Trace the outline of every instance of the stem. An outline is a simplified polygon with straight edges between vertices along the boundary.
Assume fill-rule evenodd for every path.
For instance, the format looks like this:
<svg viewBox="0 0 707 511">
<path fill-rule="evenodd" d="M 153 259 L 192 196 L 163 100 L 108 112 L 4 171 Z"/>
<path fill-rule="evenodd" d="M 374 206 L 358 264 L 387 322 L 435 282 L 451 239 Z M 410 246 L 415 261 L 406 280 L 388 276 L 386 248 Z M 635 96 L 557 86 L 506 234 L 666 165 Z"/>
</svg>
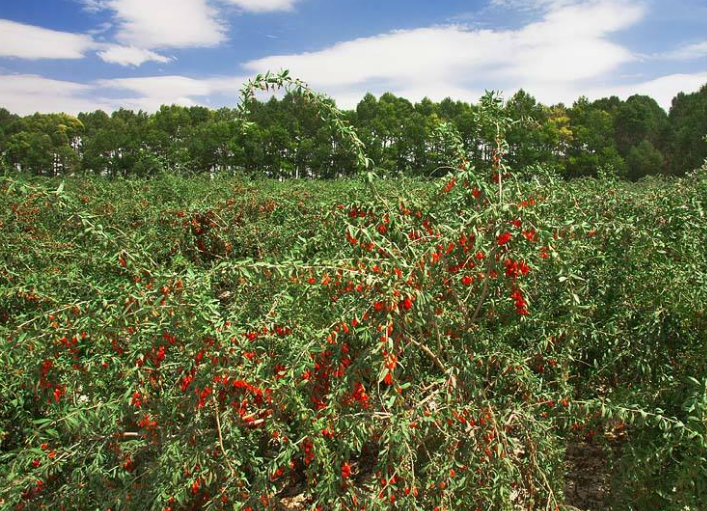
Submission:
<svg viewBox="0 0 707 511">
<path fill-rule="evenodd" d="M 220 419 L 220 413 L 217 398 L 216 400 L 215 394 L 212 394 L 212 399 L 215 411 L 215 415 L 217 428 L 217 431 L 220 449 L 223 455 L 232 477 L 235 475 L 235 471 L 226 452 L 223 441 L 222 429 Z"/>
<path fill-rule="evenodd" d="M 452 386 L 456 388 L 457 383 L 456 378 L 445 366 L 439 357 L 433 352 L 425 345 L 411 338 L 410 341 L 415 345 L 421 349 L 435 364 L 443 373 L 449 375 Z"/>
</svg>

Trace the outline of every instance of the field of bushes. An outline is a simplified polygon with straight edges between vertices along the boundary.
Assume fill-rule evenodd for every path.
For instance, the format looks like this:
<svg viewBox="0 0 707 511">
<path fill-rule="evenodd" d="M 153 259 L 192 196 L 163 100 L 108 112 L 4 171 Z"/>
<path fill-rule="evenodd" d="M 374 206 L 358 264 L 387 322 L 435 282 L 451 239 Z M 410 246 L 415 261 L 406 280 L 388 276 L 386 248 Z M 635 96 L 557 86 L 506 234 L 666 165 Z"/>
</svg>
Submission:
<svg viewBox="0 0 707 511">
<path fill-rule="evenodd" d="M 476 155 L 453 125 L 438 122 L 433 136 L 442 164 L 426 179 L 392 178 L 373 163 L 357 133 L 331 102 L 286 73 L 261 75 L 243 87 L 239 129 L 253 130 L 249 112 L 256 90 L 293 89 L 313 106 L 355 164 L 357 177 L 343 180 L 250 180 L 244 172 L 194 174 L 162 171 L 146 179 L 74 174 L 58 179 L 7 171 L 0 181 L 0 466 L 0 510 L 213 510 L 420 511 L 571 510 L 700 511 L 707 497 L 707 166 L 681 178 L 649 177 L 630 184 L 612 164 L 599 167 L 594 178 L 564 180 L 550 164 L 514 165 L 506 135 L 515 124 L 497 95 L 487 93 L 475 109 Z M 589 481 L 586 466 L 603 476 L 599 485 Z"/>
<path fill-rule="evenodd" d="M 164 175 L 145 181 L 79 177 L 62 180 L 14 175 L 0 180 L 0 509 L 280 510 L 294 495 L 309 510 L 464 510 L 565 509 L 566 448 L 588 444 L 605 451 L 611 484 L 607 510 L 703 510 L 707 494 L 707 179 L 705 169 L 681 178 L 651 178 L 632 183 L 605 178 L 562 181 L 550 173 L 486 175 L 463 161 L 453 175 L 430 182 L 406 180 L 268 181 Z"/>
</svg>

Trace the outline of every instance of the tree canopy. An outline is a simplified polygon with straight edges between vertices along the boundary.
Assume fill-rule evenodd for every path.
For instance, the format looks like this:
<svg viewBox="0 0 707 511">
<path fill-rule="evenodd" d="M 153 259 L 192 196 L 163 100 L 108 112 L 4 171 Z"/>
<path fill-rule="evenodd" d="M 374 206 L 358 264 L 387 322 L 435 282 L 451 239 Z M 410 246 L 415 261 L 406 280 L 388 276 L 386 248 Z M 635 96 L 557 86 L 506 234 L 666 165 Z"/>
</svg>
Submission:
<svg viewBox="0 0 707 511">
<path fill-rule="evenodd" d="M 223 108 L 214 110 L 199 106 L 164 105 L 154 114 L 121 109 L 110 114 L 102 111 L 82 113 L 75 117 L 60 113 L 40 114 L 20 117 L 0 107 L 0 152 L 7 167 L 44 176 L 81 172 L 112 176 L 149 176 L 164 170 L 194 173 L 240 172 L 247 175 L 280 178 L 337 178 L 356 173 L 355 159 L 320 118 L 316 108 L 296 93 L 287 93 L 284 97 L 255 102 L 250 110 L 250 128 L 243 130 L 237 109 Z M 537 164 L 552 166 L 565 178 L 596 176 L 601 169 L 612 168 L 618 175 L 632 179 L 655 174 L 680 175 L 699 166 L 707 154 L 707 85 L 698 92 L 676 96 L 668 114 L 649 96 L 635 95 L 624 101 L 615 96 L 592 101 L 581 97 L 570 107 L 560 104 L 549 106 L 539 103 L 528 91 L 520 90 L 505 102 L 505 112 L 515 122 L 508 131 L 509 159 L 517 169 Z M 438 170 L 440 159 L 433 134 L 440 122 L 447 122 L 456 129 L 468 153 L 478 161 L 490 158 L 483 133 L 479 133 L 475 105 L 447 98 L 438 103 L 426 98 L 416 103 L 388 92 L 378 97 L 367 93 L 354 109 L 345 112 L 345 118 L 357 131 L 382 175 L 431 176 Z"/>
</svg>

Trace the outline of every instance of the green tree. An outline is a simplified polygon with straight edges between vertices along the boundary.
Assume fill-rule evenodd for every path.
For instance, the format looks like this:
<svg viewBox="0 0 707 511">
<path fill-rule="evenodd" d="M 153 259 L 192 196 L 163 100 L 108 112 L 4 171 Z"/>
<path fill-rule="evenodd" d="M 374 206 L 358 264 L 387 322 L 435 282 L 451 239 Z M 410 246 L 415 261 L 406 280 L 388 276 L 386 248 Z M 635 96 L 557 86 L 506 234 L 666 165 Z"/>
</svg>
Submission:
<svg viewBox="0 0 707 511">
<path fill-rule="evenodd" d="M 53 176 L 78 170 L 80 162 L 80 157 L 78 153 L 84 128 L 82 123 L 78 118 L 63 114 L 42 114 L 36 113 L 23 119 L 15 124 L 16 133 L 12 135 L 7 143 L 8 161 L 20 168 L 39 174 L 44 174 Z"/>
<path fill-rule="evenodd" d="M 0 108 L 0 154 L 4 152 L 7 148 L 7 143 L 10 137 L 13 133 L 12 132 L 13 125 L 19 120 L 19 117 L 11 113 L 6 108 Z"/>
<path fill-rule="evenodd" d="M 509 150 L 508 159 L 513 166 L 520 169 L 533 164 L 548 163 L 552 155 L 545 150 L 545 136 L 543 129 L 549 118 L 549 111 L 537 102 L 535 98 L 521 89 L 506 103 L 506 115 L 515 122 L 509 127 L 507 135 Z"/>
<path fill-rule="evenodd" d="M 669 123 L 670 127 L 668 141 L 668 162 L 672 173 L 681 174 L 699 168 L 707 155 L 707 141 L 703 138 L 707 131 L 707 84 L 697 92 L 690 94 L 681 93 L 673 100 L 669 115 Z"/>
<path fill-rule="evenodd" d="M 627 156 L 626 161 L 628 168 L 628 177 L 633 180 L 637 180 L 644 176 L 657 174 L 661 173 L 664 163 L 664 159 L 662 154 L 659 150 L 655 148 L 651 142 L 647 140 L 643 140 L 638 145 L 631 148 Z"/>
<path fill-rule="evenodd" d="M 653 146 L 658 147 L 662 146 L 663 142 L 662 138 L 668 123 L 668 116 L 655 100 L 647 96 L 641 95 L 634 95 L 616 109 L 614 123 L 617 148 L 622 155 L 627 155 L 630 150 L 644 140 L 650 141 Z"/>
<path fill-rule="evenodd" d="M 585 176 L 596 177 L 599 168 L 609 166 L 613 167 L 620 175 L 624 175 L 626 171 L 625 161 L 617 147 L 614 134 L 614 120 L 609 112 L 595 107 L 585 98 L 580 98 L 573 106 L 569 112 L 572 135 L 572 142 L 567 151 L 567 162 L 566 173 L 567 177 L 580 177 Z"/>
<path fill-rule="evenodd" d="M 24 171 L 28 171 L 37 174 L 53 174 L 54 164 L 54 154 L 52 140 L 48 135 L 42 133 L 22 131 L 10 137 L 7 148 L 8 162 L 14 167 Z"/>
</svg>

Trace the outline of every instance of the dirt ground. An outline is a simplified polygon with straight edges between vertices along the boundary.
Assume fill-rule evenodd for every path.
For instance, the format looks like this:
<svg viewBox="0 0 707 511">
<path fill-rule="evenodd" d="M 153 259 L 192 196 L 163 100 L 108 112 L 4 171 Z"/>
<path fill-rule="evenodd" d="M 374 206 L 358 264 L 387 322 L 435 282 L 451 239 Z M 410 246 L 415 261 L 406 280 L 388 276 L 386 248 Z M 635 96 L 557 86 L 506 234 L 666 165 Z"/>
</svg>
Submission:
<svg viewBox="0 0 707 511">
<path fill-rule="evenodd" d="M 566 479 L 564 492 L 565 496 L 565 511 L 605 511 L 609 509 L 610 497 L 610 478 L 609 461 L 605 451 L 601 446 L 590 443 L 576 443 L 570 445 L 566 451 Z M 305 498 L 302 494 L 291 496 L 282 500 L 283 504 L 282 511 L 304 511 L 308 506 Z"/>
<path fill-rule="evenodd" d="M 566 463 L 567 469 L 564 493 L 565 497 L 565 502 L 569 510 L 577 509 L 583 511 L 605 511 L 609 508 L 610 490 L 610 472 L 608 468 L 608 461 L 605 451 L 598 445 L 586 443 L 570 445 L 566 451 Z"/>
</svg>

